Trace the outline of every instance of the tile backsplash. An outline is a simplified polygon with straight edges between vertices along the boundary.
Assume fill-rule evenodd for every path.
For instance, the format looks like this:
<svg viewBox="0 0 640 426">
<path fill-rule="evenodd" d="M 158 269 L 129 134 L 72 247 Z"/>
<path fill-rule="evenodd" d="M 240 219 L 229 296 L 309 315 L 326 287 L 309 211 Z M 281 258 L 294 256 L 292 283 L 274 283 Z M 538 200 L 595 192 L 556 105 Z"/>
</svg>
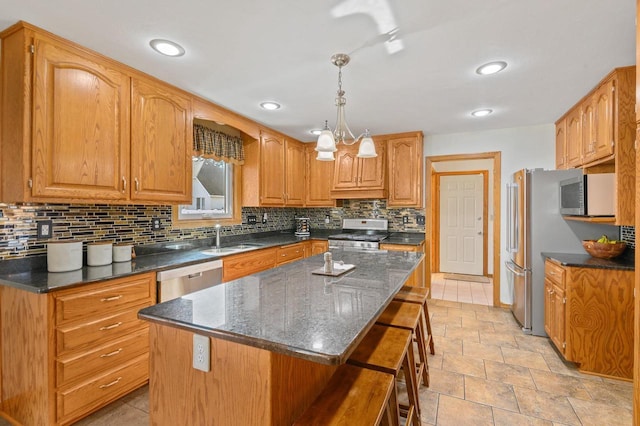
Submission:
<svg viewBox="0 0 640 426">
<path fill-rule="evenodd" d="M 216 235 L 213 227 L 186 229 L 174 229 L 171 225 L 171 206 L 51 204 L 0 204 L 0 260 L 46 254 L 46 240 L 37 240 L 37 221 L 52 219 L 54 239 L 77 239 L 86 242 L 108 241 L 119 242 L 130 242 L 136 245 L 143 245 L 174 241 L 211 238 Z M 340 229 L 342 218 L 364 217 L 369 218 L 389 218 L 389 230 L 399 232 L 424 232 L 424 225 L 416 225 L 416 215 L 425 215 L 424 209 L 391 209 L 386 207 L 386 200 L 345 200 L 342 207 L 332 208 L 242 208 L 243 225 L 222 226 L 221 235 L 240 235 L 261 232 L 295 229 L 295 217 L 310 217 L 312 229 Z M 155 231 L 151 229 L 151 218 L 159 218 L 162 229 Z M 247 225 L 247 215 L 258 216 L 258 224 Z M 402 224 L 402 216 L 408 216 L 410 223 Z M 260 219 L 267 213 L 267 221 L 264 225 Z M 324 222 L 328 215 L 329 223 Z"/>
<path fill-rule="evenodd" d="M 624 241 L 626 242 L 628 246 L 635 249 L 635 227 L 631 226 L 621 226 L 620 229 L 620 240 Z"/>
</svg>

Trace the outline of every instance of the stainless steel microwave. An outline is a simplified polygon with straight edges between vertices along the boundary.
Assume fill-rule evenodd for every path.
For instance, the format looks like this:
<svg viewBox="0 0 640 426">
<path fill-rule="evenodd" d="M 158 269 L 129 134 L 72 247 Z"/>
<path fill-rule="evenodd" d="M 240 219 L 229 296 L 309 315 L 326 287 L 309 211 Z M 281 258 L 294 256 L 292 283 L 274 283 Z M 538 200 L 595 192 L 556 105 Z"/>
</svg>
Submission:
<svg viewBox="0 0 640 426">
<path fill-rule="evenodd" d="M 600 174 L 585 174 L 581 176 L 561 181 L 560 184 L 560 213 L 563 215 L 580 216 L 615 216 L 615 173 L 602 173 Z"/>
</svg>

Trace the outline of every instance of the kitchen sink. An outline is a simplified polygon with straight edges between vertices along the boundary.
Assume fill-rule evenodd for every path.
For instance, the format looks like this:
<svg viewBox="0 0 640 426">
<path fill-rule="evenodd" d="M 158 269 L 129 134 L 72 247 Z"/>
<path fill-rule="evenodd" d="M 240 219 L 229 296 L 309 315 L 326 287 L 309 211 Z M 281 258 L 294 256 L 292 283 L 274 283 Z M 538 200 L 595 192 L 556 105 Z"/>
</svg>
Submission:
<svg viewBox="0 0 640 426">
<path fill-rule="evenodd" d="M 263 244 L 257 243 L 244 243 L 240 244 L 226 247 L 216 248 L 209 248 L 201 251 L 202 253 L 207 254 L 217 255 L 222 254 L 229 254 L 241 252 L 250 250 L 258 248 L 263 246 Z"/>
</svg>

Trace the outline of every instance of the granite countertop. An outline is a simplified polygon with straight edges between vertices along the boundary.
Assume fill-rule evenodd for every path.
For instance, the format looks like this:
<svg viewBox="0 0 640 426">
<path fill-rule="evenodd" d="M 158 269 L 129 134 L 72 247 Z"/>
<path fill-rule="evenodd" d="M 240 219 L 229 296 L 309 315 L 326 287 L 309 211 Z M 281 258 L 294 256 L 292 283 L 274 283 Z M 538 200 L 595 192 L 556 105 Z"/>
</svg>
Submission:
<svg viewBox="0 0 640 426">
<path fill-rule="evenodd" d="M 366 251 L 345 251 L 338 249 L 332 251 L 334 260 L 356 265 L 355 269 L 337 277 L 315 275 L 310 272 L 323 266 L 321 254 L 263 272 L 209 288 L 143 309 L 139 313 L 140 318 L 153 322 L 297 357 L 324 364 L 335 365 L 345 362 L 349 355 L 407 279 L 424 255 L 418 252 Z"/>
<path fill-rule="evenodd" d="M 586 253 L 580 254 L 559 253 L 545 252 L 541 253 L 543 257 L 549 258 L 558 261 L 562 266 L 607 269 L 626 270 L 635 270 L 635 250 L 628 248 L 621 256 L 611 259 L 603 259 L 593 257 Z"/>
<path fill-rule="evenodd" d="M 5 285 L 36 293 L 45 293 L 61 289 L 88 284 L 105 280 L 148 272 L 154 272 L 224 258 L 223 254 L 217 255 L 205 254 L 200 251 L 205 248 L 210 248 L 214 243 L 211 238 L 198 240 L 166 242 L 147 246 L 135 246 L 138 256 L 130 262 L 117 262 L 103 266 L 86 266 L 76 271 L 51 273 L 47 271 L 46 255 L 0 262 L 0 285 Z M 223 237 L 222 246 L 229 246 L 241 243 L 258 242 L 262 245 L 242 252 L 290 244 L 311 239 L 325 240 L 340 230 L 313 230 L 310 236 L 300 237 L 294 235 L 293 231 L 251 234 Z M 412 244 L 403 240 L 424 240 L 424 234 L 409 234 L 408 238 L 399 233 L 396 239 L 392 233 L 387 242 L 394 244 Z M 396 240 L 402 240 L 401 242 L 392 242 Z"/>
<path fill-rule="evenodd" d="M 407 232 L 395 232 L 390 234 L 388 238 L 387 238 L 380 243 L 385 244 L 410 245 L 415 245 L 417 246 L 421 244 L 425 241 L 425 233 Z"/>
</svg>

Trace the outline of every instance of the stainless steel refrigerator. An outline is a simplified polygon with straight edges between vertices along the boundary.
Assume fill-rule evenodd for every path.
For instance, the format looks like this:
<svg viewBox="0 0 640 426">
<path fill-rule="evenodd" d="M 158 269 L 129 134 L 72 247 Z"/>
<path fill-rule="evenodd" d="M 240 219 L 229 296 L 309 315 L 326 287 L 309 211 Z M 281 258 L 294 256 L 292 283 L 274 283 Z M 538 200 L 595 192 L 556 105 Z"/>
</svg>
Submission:
<svg viewBox="0 0 640 426">
<path fill-rule="evenodd" d="M 617 227 L 564 220 L 559 211 L 559 181 L 582 175 L 582 169 L 559 170 L 525 169 L 517 172 L 513 175 L 511 183 L 507 184 L 507 245 L 508 259 L 505 263 L 508 284 L 513 288 L 513 296 L 512 313 L 521 326 L 524 332 L 541 336 L 546 336 L 544 329 L 544 261 L 541 252 L 585 253 L 581 243 L 582 239 L 596 238 L 603 234 L 615 237 L 619 231 Z"/>
</svg>

